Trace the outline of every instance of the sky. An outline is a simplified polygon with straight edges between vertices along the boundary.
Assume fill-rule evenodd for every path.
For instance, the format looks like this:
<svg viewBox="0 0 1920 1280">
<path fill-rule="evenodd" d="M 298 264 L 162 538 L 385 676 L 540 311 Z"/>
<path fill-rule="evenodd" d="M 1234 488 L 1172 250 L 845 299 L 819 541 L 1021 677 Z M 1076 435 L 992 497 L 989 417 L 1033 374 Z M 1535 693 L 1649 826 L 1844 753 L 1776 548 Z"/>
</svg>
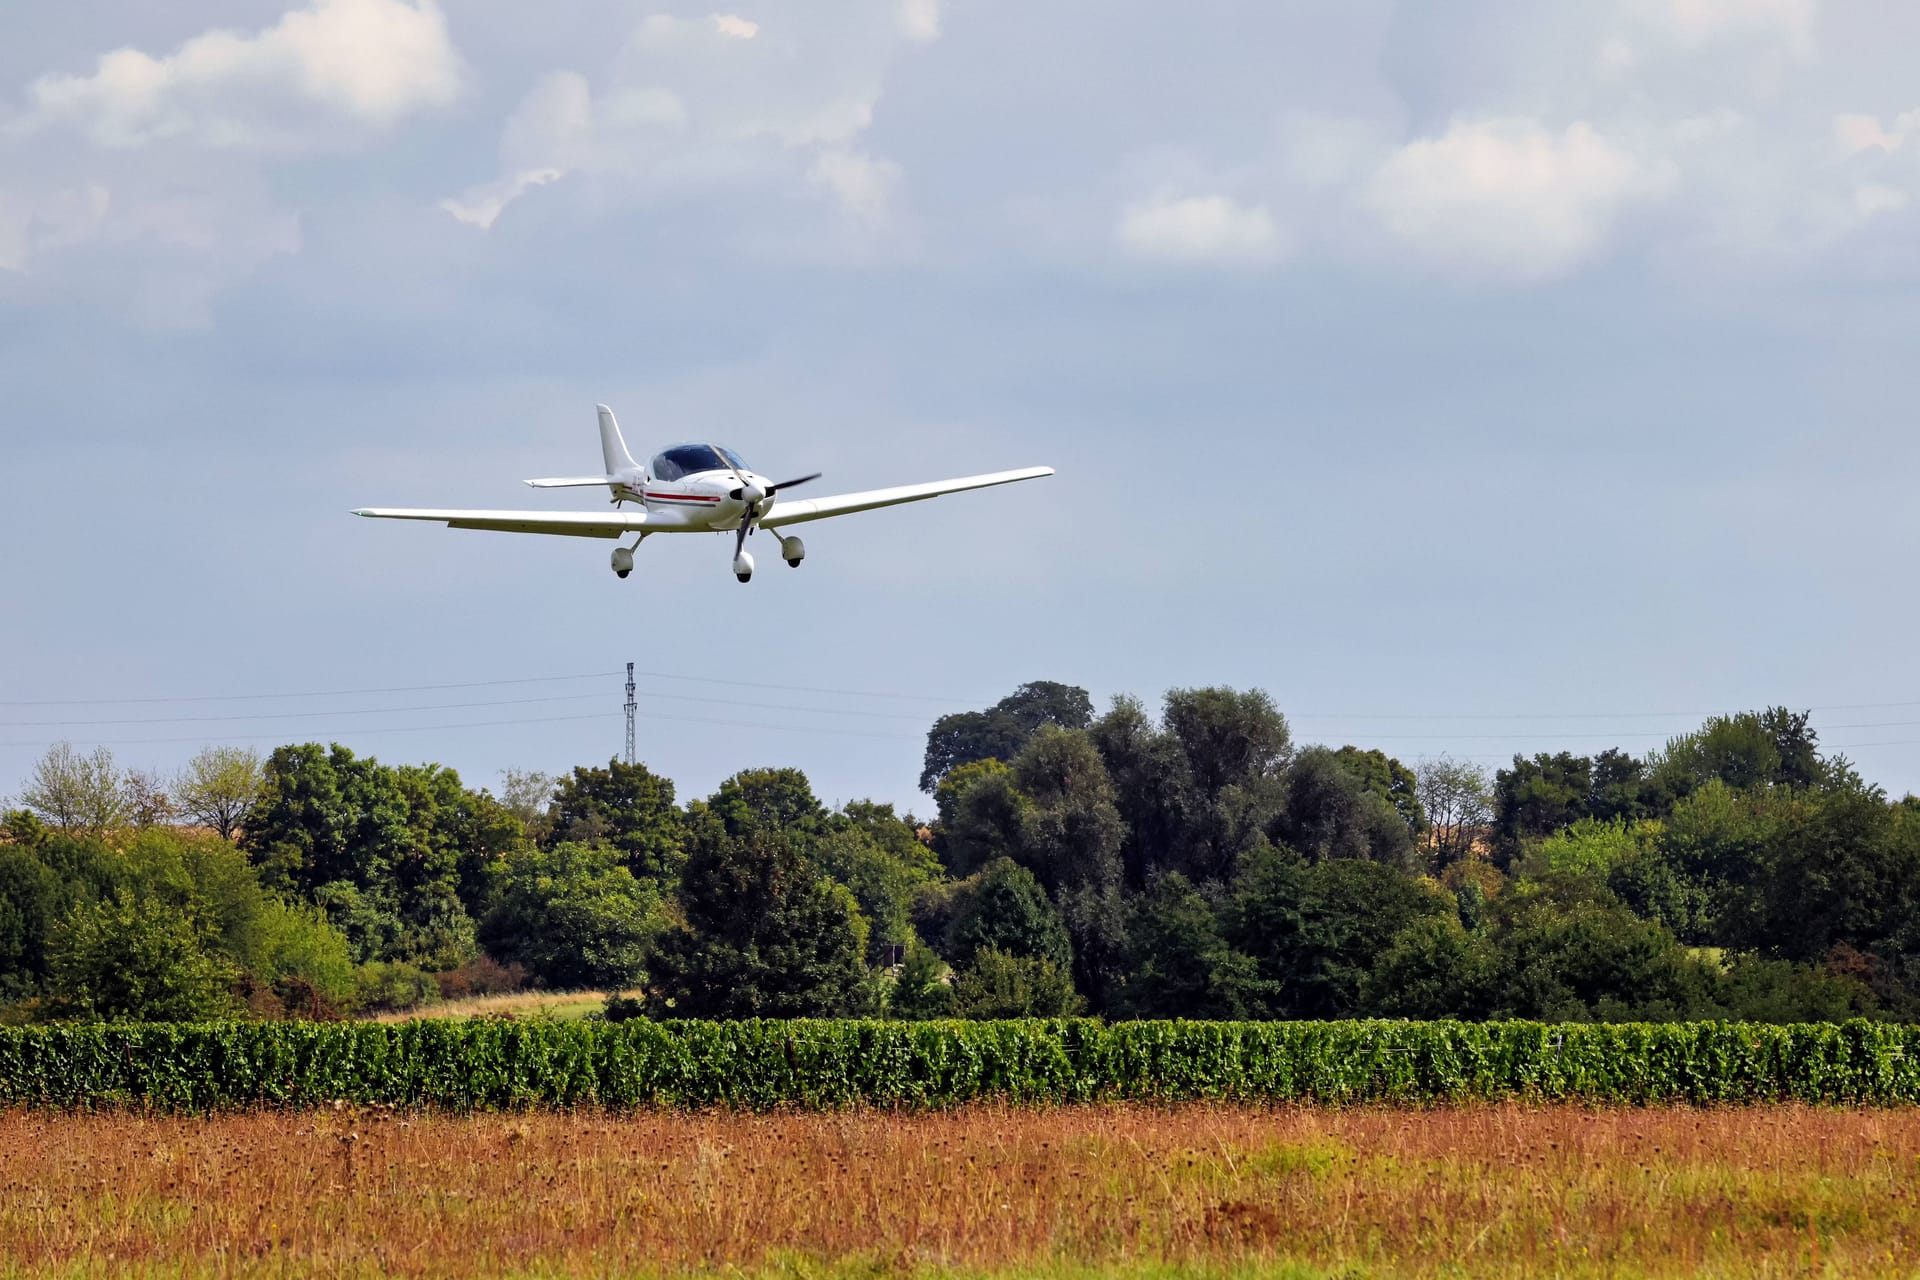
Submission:
<svg viewBox="0 0 1920 1280">
<path fill-rule="evenodd" d="M 1407 761 L 1445 752 L 1496 766 L 1517 751 L 1655 747 L 1710 714 L 1786 703 L 1892 795 L 1920 789 L 1916 475 L 1920 475 L 1920 7 L 1897 0 L 1189 0 L 711 0 L 716 5 L 516 0 L 74 0 L 10 13 L 0 69 L 0 794 L 17 792 L 48 743 L 108 744 L 121 764 L 168 772 L 204 744 L 336 741 L 391 762 L 437 760 L 490 787 L 504 767 L 558 771 L 621 751 L 623 665 L 639 670 L 639 756 L 695 797 L 743 767 L 798 765 L 829 803 L 869 796 L 929 812 L 915 785 L 930 720 L 1047 678 L 1111 697 L 1214 683 L 1267 689 L 1304 741 L 1378 746 Z M 1044 463 L 1054 478 L 808 525 L 806 563 L 733 580 L 730 536 L 649 540 L 620 582 L 601 543 L 354 519 L 361 505 L 591 509 L 590 490 L 528 491 L 521 479 L 597 468 L 596 402 L 613 406 L 636 456 L 678 439 L 724 440 L 768 476 L 824 471 L 821 494 Z"/>
</svg>

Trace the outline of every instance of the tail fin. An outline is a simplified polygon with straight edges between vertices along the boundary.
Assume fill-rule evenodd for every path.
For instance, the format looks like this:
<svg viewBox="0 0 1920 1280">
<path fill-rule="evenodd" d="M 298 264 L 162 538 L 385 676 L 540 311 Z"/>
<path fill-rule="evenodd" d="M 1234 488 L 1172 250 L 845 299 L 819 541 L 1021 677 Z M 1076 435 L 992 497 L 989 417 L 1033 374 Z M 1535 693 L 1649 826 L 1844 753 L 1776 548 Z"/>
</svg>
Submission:
<svg viewBox="0 0 1920 1280">
<path fill-rule="evenodd" d="M 628 452 L 611 409 L 604 404 L 597 406 L 599 427 L 606 471 L 609 476 L 615 476 L 627 471 L 638 471 L 638 466 Z"/>
</svg>

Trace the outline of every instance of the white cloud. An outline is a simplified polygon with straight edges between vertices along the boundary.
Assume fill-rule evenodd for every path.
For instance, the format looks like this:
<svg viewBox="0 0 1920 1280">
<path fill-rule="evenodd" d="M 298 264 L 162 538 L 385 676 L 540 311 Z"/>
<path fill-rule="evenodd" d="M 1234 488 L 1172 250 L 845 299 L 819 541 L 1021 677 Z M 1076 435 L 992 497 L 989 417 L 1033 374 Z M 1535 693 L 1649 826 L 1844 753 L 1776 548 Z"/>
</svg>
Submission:
<svg viewBox="0 0 1920 1280">
<path fill-rule="evenodd" d="M 498 181 L 473 187 L 455 197 L 446 198 L 438 202 L 438 206 L 457 220 L 484 230 L 491 229 L 506 206 L 533 188 L 551 183 L 565 176 L 564 170 L 548 168 L 524 171 Z"/>
<path fill-rule="evenodd" d="M 1126 253 L 1139 259 L 1174 264 L 1265 266 L 1278 261 L 1286 252 L 1285 240 L 1266 206 L 1246 206 L 1222 194 L 1176 198 L 1164 193 L 1124 208 L 1114 230 L 1115 240 Z"/>
<path fill-rule="evenodd" d="M 1407 248 L 1448 268 L 1521 280 L 1537 280 L 1564 274 L 1600 250 L 1621 208 L 1652 185 L 1652 178 L 1632 153 L 1581 122 L 1556 135 L 1531 118 L 1455 121 L 1442 136 L 1409 142 L 1382 166 L 1362 193 L 1362 201 L 1387 231 Z"/>
<path fill-rule="evenodd" d="M 1920 110 L 1896 116 L 1889 125 L 1883 126 L 1877 116 L 1860 114 L 1839 114 L 1833 118 L 1833 138 L 1843 155 L 1854 155 L 1875 149 L 1889 153 L 1899 151 L 1911 135 L 1920 128 Z"/>
<path fill-rule="evenodd" d="M 127 47 L 104 54 L 91 75 L 48 74 L 29 87 L 30 111 L 13 127 L 24 132 L 61 123 L 79 127 L 99 146 L 130 147 L 180 137 L 207 146 L 283 145 L 316 136 L 288 113 L 318 110 L 337 118 L 376 127 L 390 125 L 414 111 L 448 105 L 459 93 L 464 71 L 435 0 L 316 0 L 253 36 L 218 29 L 196 36 L 161 58 Z"/>
<path fill-rule="evenodd" d="M 1751 36 L 1776 38 L 1800 49 L 1809 45 L 1817 13 L 1817 0 L 1634 0 L 1634 7 L 1644 19 L 1667 34 L 1683 47 L 1696 48 L 1728 38 Z"/>
<path fill-rule="evenodd" d="M 941 18 L 939 0 L 900 0 L 899 21 L 901 30 L 909 39 L 919 43 L 928 43 L 938 38 L 941 32 Z"/>
<path fill-rule="evenodd" d="M 1881 213 L 1896 211 L 1905 207 L 1910 203 L 1910 196 L 1905 192 L 1885 184 L 1869 183 L 1858 187 L 1854 194 L 1854 206 L 1862 221 L 1870 219 Z"/>
<path fill-rule="evenodd" d="M 874 226 L 884 225 L 889 219 L 895 192 L 900 182 L 900 168 L 894 163 L 847 151 L 828 150 L 820 153 L 809 167 L 808 178 L 815 186 L 831 193 L 844 209 L 861 222 Z"/>
<path fill-rule="evenodd" d="M 716 30 L 723 36 L 734 39 L 751 40 L 759 33 L 760 28 L 758 23 L 730 14 L 716 14 L 711 16 L 711 20 Z"/>
</svg>

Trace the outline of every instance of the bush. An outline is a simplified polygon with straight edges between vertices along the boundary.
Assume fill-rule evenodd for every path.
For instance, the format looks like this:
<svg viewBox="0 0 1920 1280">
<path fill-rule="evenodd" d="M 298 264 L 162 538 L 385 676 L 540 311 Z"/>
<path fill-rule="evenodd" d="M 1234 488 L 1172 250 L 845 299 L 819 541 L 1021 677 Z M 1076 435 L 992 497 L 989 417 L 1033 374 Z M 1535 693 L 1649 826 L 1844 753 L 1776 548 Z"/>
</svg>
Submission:
<svg viewBox="0 0 1920 1280">
<path fill-rule="evenodd" d="M 1048 959 L 1014 956 L 989 946 L 978 951 L 973 962 L 953 984 L 951 1005 L 955 1016 L 972 1019 L 991 1019 L 1068 1016 L 1083 1010 L 1084 1002 L 1073 990 L 1070 975 Z"/>
<path fill-rule="evenodd" d="M 1563 1025 L 1528 1023 L 1252 1023 L 1043 1021 L 922 1023 L 818 1020 L 721 1022 L 417 1020 L 398 1024 L 288 1022 L 0 1027 L 0 1106 L 138 1106 L 164 1110 L 354 1103 L 469 1108 L 606 1106 L 739 1107 L 948 1106 L 989 1099 L 1025 1104 L 1118 1100 L 1413 1104 L 1506 1099 L 1577 1100 L 1596 1105 L 1719 1105 L 1791 1101 L 1827 1105 L 1920 1104 L 1920 1027 L 1870 1022 L 1776 1026 L 1734 1023 Z"/>
<path fill-rule="evenodd" d="M 439 1000 L 439 988 L 434 975 L 405 962 L 376 962 L 361 966 L 355 1003 L 360 1010 L 367 1012 L 405 1012 Z"/>
<path fill-rule="evenodd" d="M 458 968 L 434 975 L 440 997 L 445 1000 L 455 1000 L 473 997 L 513 993 L 526 989 L 529 980 L 527 971 L 518 964 L 501 964 L 485 953 L 481 954 Z"/>
</svg>

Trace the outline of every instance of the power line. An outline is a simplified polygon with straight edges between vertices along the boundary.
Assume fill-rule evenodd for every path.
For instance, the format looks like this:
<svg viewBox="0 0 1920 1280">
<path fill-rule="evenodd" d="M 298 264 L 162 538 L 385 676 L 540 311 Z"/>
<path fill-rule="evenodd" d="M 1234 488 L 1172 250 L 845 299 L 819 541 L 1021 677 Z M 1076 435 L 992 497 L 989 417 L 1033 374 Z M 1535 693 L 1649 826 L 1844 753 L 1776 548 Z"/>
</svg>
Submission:
<svg viewBox="0 0 1920 1280">
<path fill-rule="evenodd" d="M 583 715 L 517 718 L 424 725 L 365 727 L 326 730 L 321 736 L 332 738 L 358 737 L 370 735 L 604 720 L 606 712 Z M 775 722 L 690 715 L 670 718 L 653 717 L 667 723 L 709 725 L 844 737 L 855 737 L 920 742 L 922 735 L 885 733 L 811 725 L 788 725 Z M 118 747 L 122 746 L 222 742 L 259 742 L 282 736 L 270 732 L 209 738 L 197 735 L 184 737 L 85 739 L 73 745 Z M 0 741 L 0 748 L 42 748 L 52 745 L 49 741 Z"/>
<path fill-rule="evenodd" d="M 339 708 L 335 709 L 199 716 L 174 716 L 62 720 L 0 721 L 0 729 L 26 727 L 93 727 L 124 724 L 177 724 L 245 721 L 272 721 L 454 709 L 529 705 L 597 700 L 605 695 L 598 694 L 552 695 L 535 698 L 424 704 L 402 707 Z M 926 713 L 887 712 L 760 702 L 692 694 L 674 694 L 649 691 L 648 699 L 829 715 L 927 722 Z"/>
</svg>

